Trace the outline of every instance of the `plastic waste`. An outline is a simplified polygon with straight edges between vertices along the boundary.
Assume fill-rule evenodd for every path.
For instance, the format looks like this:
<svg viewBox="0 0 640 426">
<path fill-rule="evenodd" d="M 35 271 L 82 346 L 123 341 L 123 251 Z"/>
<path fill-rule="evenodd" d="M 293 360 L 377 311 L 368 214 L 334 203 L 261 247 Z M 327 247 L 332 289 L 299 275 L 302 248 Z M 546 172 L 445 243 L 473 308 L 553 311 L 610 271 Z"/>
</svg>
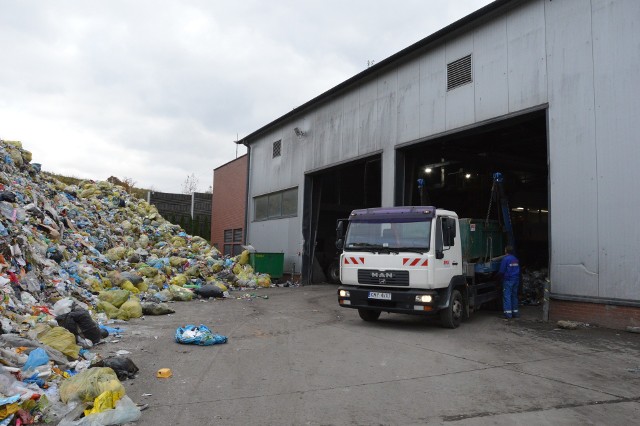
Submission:
<svg viewBox="0 0 640 426">
<path fill-rule="evenodd" d="M 23 371 L 28 371 L 34 369 L 39 366 L 47 364 L 49 361 L 49 357 L 44 349 L 40 348 L 36 348 L 29 353 L 28 358 L 26 362 L 22 368 Z"/>
<path fill-rule="evenodd" d="M 176 331 L 175 338 L 176 342 L 183 344 L 192 344 L 206 346 L 226 343 L 228 339 L 226 336 L 215 334 L 206 326 L 202 324 L 198 326 L 192 325 L 186 325 L 183 327 L 179 327 Z"/>
<path fill-rule="evenodd" d="M 54 327 L 38 334 L 37 339 L 44 344 L 58 350 L 69 357 L 74 359 L 78 358 L 80 347 L 76 343 L 76 337 L 69 331 L 62 327 Z"/>
<path fill-rule="evenodd" d="M 198 295 L 202 297 L 209 298 L 214 297 L 223 298 L 223 290 L 219 287 L 215 285 L 206 285 L 199 288 L 194 289 L 193 292 Z"/>
<path fill-rule="evenodd" d="M 112 369 L 116 374 L 119 380 L 123 381 L 129 378 L 133 379 L 139 370 L 139 369 L 131 359 L 124 357 L 117 356 L 115 357 L 109 357 L 102 359 L 98 361 L 93 364 L 94 367 L 108 367 Z"/>
<path fill-rule="evenodd" d="M 174 310 L 169 307 L 166 303 L 146 302 L 141 302 L 142 310 L 143 315 L 162 315 L 171 314 L 175 312 Z"/>
<path fill-rule="evenodd" d="M 172 376 L 172 372 L 171 369 L 167 368 L 162 368 L 157 371 L 156 376 L 159 378 L 169 378 Z"/>
<path fill-rule="evenodd" d="M 91 402 L 102 393 L 106 391 L 124 392 L 124 388 L 118 378 L 115 372 L 110 368 L 104 367 L 105 368 L 98 367 L 85 370 L 61 382 L 60 387 L 60 400 L 65 403 L 74 400 L 85 402 Z"/>
<path fill-rule="evenodd" d="M 66 416 L 57 426 L 91 426 L 118 425 L 138 420 L 141 416 L 141 411 L 127 395 L 125 395 L 117 401 L 115 405 L 115 409 L 108 409 L 100 413 L 92 414 L 77 420 L 74 419 L 83 411 L 81 409 L 73 418 L 69 419 Z"/>
</svg>

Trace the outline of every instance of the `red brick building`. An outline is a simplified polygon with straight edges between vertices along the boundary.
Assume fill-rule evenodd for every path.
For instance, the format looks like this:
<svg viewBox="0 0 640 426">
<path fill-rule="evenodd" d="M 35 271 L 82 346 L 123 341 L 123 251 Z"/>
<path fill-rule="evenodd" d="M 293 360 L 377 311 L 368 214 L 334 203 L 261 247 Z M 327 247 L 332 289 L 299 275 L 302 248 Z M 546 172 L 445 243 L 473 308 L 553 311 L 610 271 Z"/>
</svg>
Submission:
<svg viewBox="0 0 640 426">
<path fill-rule="evenodd" d="M 235 255 L 241 253 L 245 235 L 245 220 L 247 189 L 247 176 L 248 158 L 246 154 L 215 169 L 213 175 L 213 198 L 211 216 L 211 244 L 217 248 L 222 254 Z"/>
</svg>

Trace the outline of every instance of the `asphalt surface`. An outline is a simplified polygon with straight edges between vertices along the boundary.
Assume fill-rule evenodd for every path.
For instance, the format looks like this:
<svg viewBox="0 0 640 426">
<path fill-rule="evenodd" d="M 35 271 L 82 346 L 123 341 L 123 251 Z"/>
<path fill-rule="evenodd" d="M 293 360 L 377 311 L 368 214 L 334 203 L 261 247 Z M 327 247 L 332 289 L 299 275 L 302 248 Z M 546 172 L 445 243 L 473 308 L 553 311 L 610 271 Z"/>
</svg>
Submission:
<svg viewBox="0 0 640 426">
<path fill-rule="evenodd" d="M 461 425 L 535 425 L 635 424 L 640 416 L 640 335 L 588 326 L 564 331 L 540 320 L 540 307 L 523 307 L 523 319 L 506 321 L 496 312 L 478 312 L 457 330 L 442 329 L 436 321 L 420 317 L 383 313 L 379 321 L 370 324 L 361 320 L 355 310 L 338 307 L 334 285 L 315 285 L 295 288 L 274 288 L 232 293 L 235 298 L 250 292 L 267 298 L 211 300 L 173 303 L 176 314 L 139 319 L 120 324 L 126 330 L 122 339 L 110 339 L 93 349 L 103 357 L 124 350 L 140 370 L 136 378 L 124 382 L 127 393 L 136 403 L 147 405 L 136 425 L 408 425 L 436 424 Z M 202 324 L 229 338 L 226 344 L 204 347 L 175 343 L 175 329 L 186 324 Z M 155 377 L 159 368 L 171 368 L 173 377 L 162 379 Z"/>
</svg>

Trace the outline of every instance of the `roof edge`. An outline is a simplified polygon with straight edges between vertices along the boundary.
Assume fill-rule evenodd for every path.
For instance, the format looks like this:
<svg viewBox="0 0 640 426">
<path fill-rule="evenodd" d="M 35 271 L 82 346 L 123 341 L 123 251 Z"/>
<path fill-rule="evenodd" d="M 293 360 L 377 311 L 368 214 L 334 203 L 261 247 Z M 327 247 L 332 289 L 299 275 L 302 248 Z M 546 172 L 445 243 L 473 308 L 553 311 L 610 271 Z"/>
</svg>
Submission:
<svg viewBox="0 0 640 426">
<path fill-rule="evenodd" d="M 392 55 L 346 80 L 269 123 L 263 126 L 237 141 L 236 143 L 245 145 L 251 144 L 252 140 L 276 126 L 287 121 L 309 109 L 316 104 L 329 99 L 341 93 L 349 87 L 380 71 L 433 44 L 441 40 L 452 33 L 480 19 L 489 15 L 508 4 L 522 1 L 524 0 L 496 0 L 471 13 Z"/>
</svg>

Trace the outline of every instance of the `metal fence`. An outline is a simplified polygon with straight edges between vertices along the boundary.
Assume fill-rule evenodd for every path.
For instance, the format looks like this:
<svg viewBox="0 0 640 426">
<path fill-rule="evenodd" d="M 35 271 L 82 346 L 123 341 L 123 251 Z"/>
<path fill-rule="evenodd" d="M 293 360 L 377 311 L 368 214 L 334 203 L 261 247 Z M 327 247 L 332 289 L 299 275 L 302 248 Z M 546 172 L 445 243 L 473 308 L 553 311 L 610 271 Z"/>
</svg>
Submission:
<svg viewBox="0 0 640 426">
<path fill-rule="evenodd" d="M 147 195 L 147 201 L 156 207 L 161 215 L 167 220 L 172 223 L 181 226 L 189 235 L 197 235 L 210 241 L 211 235 L 211 217 L 212 197 L 212 193 L 195 193 L 188 195 L 182 194 L 155 192 L 150 191 Z"/>
</svg>

